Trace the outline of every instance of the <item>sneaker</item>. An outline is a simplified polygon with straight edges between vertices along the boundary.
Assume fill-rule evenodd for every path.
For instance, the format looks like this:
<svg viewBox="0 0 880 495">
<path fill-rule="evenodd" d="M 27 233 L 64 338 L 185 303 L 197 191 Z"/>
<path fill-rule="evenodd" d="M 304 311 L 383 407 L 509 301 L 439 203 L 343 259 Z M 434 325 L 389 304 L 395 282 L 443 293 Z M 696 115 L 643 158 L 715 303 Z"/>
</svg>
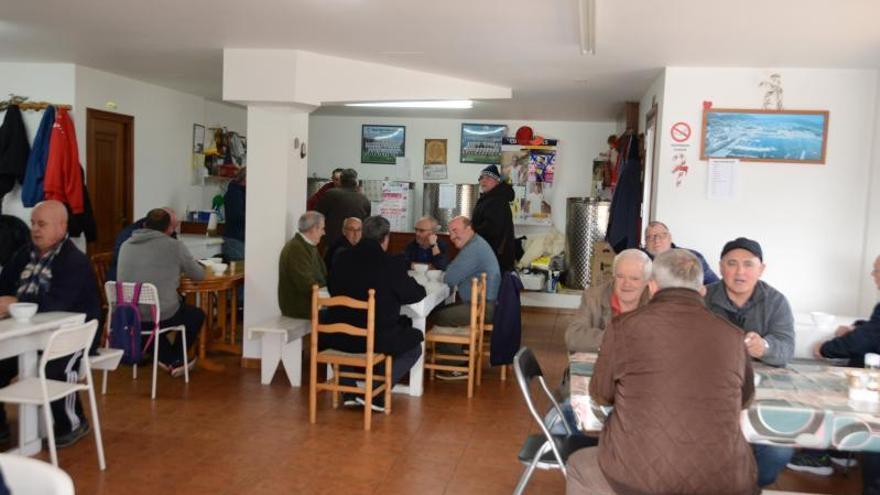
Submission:
<svg viewBox="0 0 880 495">
<path fill-rule="evenodd" d="M 453 381 L 454 380 L 467 380 L 467 373 L 460 371 L 437 371 L 435 375 L 437 379 Z"/>
<path fill-rule="evenodd" d="M 360 405 L 355 394 L 343 393 L 342 395 L 343 403 L 343 407 L 356 407 Z"/>
<path fill-rule="evenodd" d="M 176 378 L 184 376 L 184 367 L 182 362 L 177 362 L 171 368 L 171 376 Z M 195 366 L 198 357 L 194 357 L 188 361 L 187 367 L 190 373 L 192 372 Z"/>
<path fill-rule="evenodd" d="M 373 398 L 371 405 L 371 410 L 378 412 L 385 412 L 384 399 L 382 395 Z M 365 406 L 365 402 L 364 397 L 358 396 L 355 399 L 356 403 L 361 406 Z"/>
<path fill-rule="evenodd" d="M 88 434 L 90 430 L 90 426 L 88 422 L 82 419 L 79 427 L 65 434 L 56 436 L 55 441 L 57 448 L 62 448 L 69 447 Z"/>
<path fill-rule="evenodd" d="M 801 472 L 808 472 L 820 476 L 830 476 L 833 472 L 833 468 L 831 464 L 831 459 L 829 455 L 824 453 L 796 452 L 787 466 L 790 469 Z"/>
<path fill-rule="evenodd" d="M 829 456 L 832 463 L 837 465 L 843 468 L 853 468 L 858 466 L 858 462 L 855 458 L 851 457 L 841 457 Z"/>
</svg>

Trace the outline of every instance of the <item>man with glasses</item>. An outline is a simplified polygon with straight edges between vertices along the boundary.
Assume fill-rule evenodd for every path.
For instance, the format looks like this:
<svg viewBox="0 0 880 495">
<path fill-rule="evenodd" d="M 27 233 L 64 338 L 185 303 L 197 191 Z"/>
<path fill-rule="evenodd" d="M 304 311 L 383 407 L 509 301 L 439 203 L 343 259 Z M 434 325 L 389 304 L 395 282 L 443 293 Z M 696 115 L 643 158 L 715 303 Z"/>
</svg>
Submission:
<svg viewBox="0 0 880 495">
<path fill-rule="evenodd" d="M 326 268 L 329 273 L 335 260 L 341 252 L 358 244 L 362 236 L 362 220 L 356 217 L 347 217 L 343 223 L 342 236 L 338 238 L 335 242 L 328 247 L 324 256 L 324 260 Z"/>
<path fill-rule="evenodd" d="M 415 239 L 407 245 L 403 253 L 405 258 L 410 264 L 415 263 L 422 263 L 432 265 L 434 269 L 445 270 L 448 264 L 448 260 L 446 254 L 446 244 L 439 240 L 437 234 L 438 224 L 437 220 L 430 216 L 423 216 L 415 225 Z"/>
<path fill-rule="evenodd" d="M 653 260 L 655 256 L 674 248 L 680 248 L 672 242 L 671 234 L 668 228 L 663 222 L 655 221 L 650 221 L 645 231 L 644 250 L 649 256 Z M 701 263 L 704 275 L 703 284 L 708 285 L 719 281 L 718 277 L 709 266 L 703 256 L 695 250 L 684 248 L 688 251 L 695 255 Z"/>
<path fill-rule="evenodd" d="M 722 250 L 720 266 L 722 280 L 706 287 L 705 303 L 709 309 L 743 330 L 744 344 L 750 357 L 771 366 L 784 367 L 793 358 L 795 344 L 794 319 L 789 302 L 779 291 L 760 279 L 765 268 L 761 245 L 753 240 L 741 237 L 725 244 Z M 774 482 L 780 472 L 790 460 L 794 452 L 790 447 L 775 446 L 754 444 L 752 447 L 758 467 L 758 484 L 763 487 Z"/>
</svg>

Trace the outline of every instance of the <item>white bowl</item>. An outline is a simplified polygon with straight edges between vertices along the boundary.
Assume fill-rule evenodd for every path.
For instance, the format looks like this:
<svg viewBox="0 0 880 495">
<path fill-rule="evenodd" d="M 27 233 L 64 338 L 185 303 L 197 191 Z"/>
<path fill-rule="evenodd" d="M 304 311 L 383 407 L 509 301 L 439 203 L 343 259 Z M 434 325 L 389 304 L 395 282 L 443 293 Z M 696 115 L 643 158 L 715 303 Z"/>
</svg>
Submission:
<svg viewBox="0 0 880 495">
<path fill-rule="evenodd" d="M 413 270 L 418 273 L 424 273 L 428 271 L 429 266 L 428 264 L 420 263 L 413 263 L 412 266 Z"/>
<path fill-rule="evenodd" d="M 223 263 L 214 263 L 210 265 L 211 270 L 213 271 L 215 275 L 222 275 L 226 270 L 228 266 L 227 264 Z"/>
<path fill-rule="evenodd" d="M 223 262 L 223 258 L 221 257 L 213 257 L 207 259 L 213 264 L 220 264 Z"/>
<path fill-rule="evenodd" d="M 9 305 L 9 312 L 16 321 L 23 322 L 29 321 L 36 313 L 38 309 L 38 304 L 34 303 L 13 303 Z"/>
<path fill-rule="evenodd" d="M 427 273 L 427 277 L 429 281 L 434 282 L 440 282 L 443 275 L 443 271 L 441 270 L 428 270 Z"/>
<path fill-rule="evenodd" d="M 828 313 L 822 312 L 811 312 L 810 315 L 814 323 L 818 326 L 823 327 L 827 327 L 833 325 L 836 319 L 834 315 Z"/>
</svg>

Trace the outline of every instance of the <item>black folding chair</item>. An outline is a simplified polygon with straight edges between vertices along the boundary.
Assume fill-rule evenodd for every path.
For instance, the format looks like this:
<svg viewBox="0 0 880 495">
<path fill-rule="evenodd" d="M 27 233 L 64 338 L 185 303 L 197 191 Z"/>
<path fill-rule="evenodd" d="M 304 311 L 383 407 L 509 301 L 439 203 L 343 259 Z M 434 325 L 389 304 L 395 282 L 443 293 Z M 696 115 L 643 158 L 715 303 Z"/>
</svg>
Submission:
<svg viewBox="0 0 880 495">
<path fill-rule="evenodd" d="M 541 428 L 541 433 L 529 436 L 517 456 L 526 467 L 514 491 L 515 495 L 522 494 L 535 469 L 559 469 L 564 477 L 566 473 L 565 463 L 570 455 L 577 450 L 595 445 L 595 439 L 574 433 L 563 417 L 563 413 L 557 401 L 544 380 L 543 373 L 532 351 L 524 346 L 515 355 L 513 365 L 516 378 L 531 414 Z M 531 394 L 531 381 L 536 379 L 558 415 L 550 425 L 546 425 L 538 412 Z M 551 434 L 550 429 L 554 426 L 556 421 L 562 421 L 566 434 Z"/>
</svg>

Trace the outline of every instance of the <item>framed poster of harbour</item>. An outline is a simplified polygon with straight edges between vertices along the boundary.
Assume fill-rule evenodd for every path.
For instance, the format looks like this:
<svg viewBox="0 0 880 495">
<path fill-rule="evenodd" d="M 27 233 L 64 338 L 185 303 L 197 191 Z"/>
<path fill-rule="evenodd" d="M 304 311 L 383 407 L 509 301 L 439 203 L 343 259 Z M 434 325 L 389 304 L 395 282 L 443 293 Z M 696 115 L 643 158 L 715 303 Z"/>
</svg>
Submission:
<svg viewBox="0 0 880 495">
<path fill-rule="evenodd" d="M 487 124 L 478 124 L 462 123 L 461 140 L 460 163 L 500 164 L 502 141 L 507 129 L 505 125 Z"/>
<path fill-rule="evenodd" d="M 405 126 L 387 125 L 362 125 L 361 154 L 361 163 L 392 164 L 396 164 L 396 157 L 405 157 Z"/>
<path fill-rule="evenodd" d="M 710 108 L 703 111 L 701 150 L 701 160 L 713 158 L 735 158 L 743 161 L 766 162 L 782 162 L 808 164 L 825 164 L 829 115 L 829 111 L 756 110 L 721 109 Z"/>
</svg>

